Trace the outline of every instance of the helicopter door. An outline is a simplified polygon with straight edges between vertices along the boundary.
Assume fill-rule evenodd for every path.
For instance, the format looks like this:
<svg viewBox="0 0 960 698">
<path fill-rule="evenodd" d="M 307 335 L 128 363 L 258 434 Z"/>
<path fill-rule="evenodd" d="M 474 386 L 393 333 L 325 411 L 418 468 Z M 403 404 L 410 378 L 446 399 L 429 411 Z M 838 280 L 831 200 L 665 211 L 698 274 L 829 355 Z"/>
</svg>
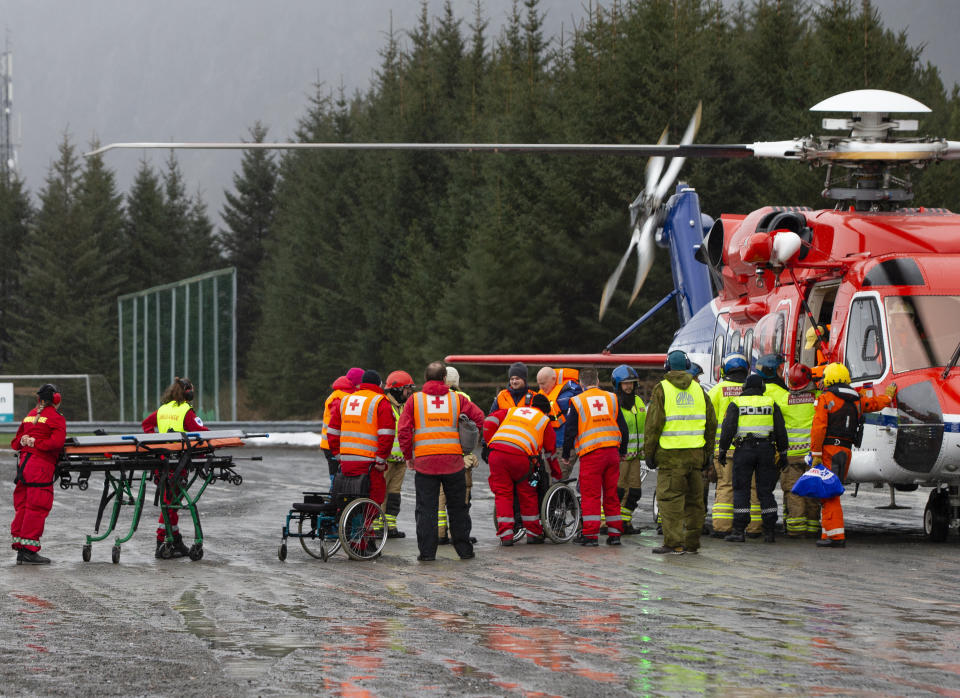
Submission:
<svg viewBox="0 0 960 698">
<path fill-rule="evenodd" d="M 812 289 L 807 299 L 807 304 L 818 325 L 826 327 L 830 324 L 835 299 L 840 282 L 830 282 L 816 285 Z M 793 354 L 799 358 L 800 362 L 812 367 L 818 365 L 816 344 L 807 349 L 806 335 L 813 325 L 805 312 L 799 313 L 798 329 L 795 346 L 797 351 Z M 825 338 L 829 346 L 829 334 Z"/>
<path fill-rule="evenodd" d="M 886 359 L 886 350 L 883 341 L 881 315 L 877 297 L 871 294 L 856 297 L 851 300 L 847 326 L 844 358 L 850 371 L 851 382 L 862 382 L 880 378 L 885 373 Z"/>
</svg>

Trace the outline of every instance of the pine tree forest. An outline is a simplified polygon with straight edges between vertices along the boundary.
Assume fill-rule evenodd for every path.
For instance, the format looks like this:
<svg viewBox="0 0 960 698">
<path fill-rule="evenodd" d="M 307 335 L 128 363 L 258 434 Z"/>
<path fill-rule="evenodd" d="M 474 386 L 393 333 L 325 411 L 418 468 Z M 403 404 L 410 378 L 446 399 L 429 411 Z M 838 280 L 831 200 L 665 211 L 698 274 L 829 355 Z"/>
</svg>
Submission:
<svg viewBox="0 0 960 698">
<path fill-rule="evenodd" d="M 19 181 L 0 184 L 0 373 L 117 373 L 116 296 L 230 265 L 238 267 L 238 363 L 249 415 L 262 418 L 318 418 L 331 382 L 350 366 L 410 372 L 418 381 L 425 363 L 451 353 L 596 352 L 673 287 L 667 256 L 662 250 L 638 299 L 628 308 L 629 290 L 618 290 L 602 323 L 596 319 L 600 293 L 629 240 L 629 204 L 643 187 L 645 159 L 626 156 L 411 152 L 246 151 L 216 231 L 200 195 L 190 195 L 174 154 L 159 173 L 144 162 L 124 194 L 102 157 L 84 159 L 66 136 L 43 184 L 33 196 Z M 479 0 L 470 17 L 456 17 L 448 4 L 434 17 L 425 3 L 416 26 L 395 29 L 380 50 L 379 69 L 365 90 L 352 95 L 317 84 L 295 136 L 300 141 L 655 143 L 666 125 L 677 143 L 698 102 L 704 104 L 698 143 L 741 143 L 785 139 L 818 132 L 820 116 L 808 107 L 833 94 L 867 87 L 908 94 L 933 109 L 921 119 L 923 133 L 960 140 L 960 96 L 901 34 L 887 30 L 869 0 L 754 0 L 731 7 L 716 0 L 620 0 L 586 3 L 583 17 L 560 36 L 544 35 L 544 2 L 519 0 L 496 36 Z M 688 160 L 679 178 L 697 189 L 705 213 L 748 212 L 766 204 L 821 206 L 822 173 L 792 162 Z M 914 176 L 917 201 L 960 211 L 960 168 L 941 164 Z M 677 325 L 675 313 L 666 308 L 619 347 L 622 351 L 664 351 Z M 249 141 L 270 140 L 269 127 L 251 114 Z M 468 369 L 467 381 L 501 380 L 501 369 Z"/>
</svg>

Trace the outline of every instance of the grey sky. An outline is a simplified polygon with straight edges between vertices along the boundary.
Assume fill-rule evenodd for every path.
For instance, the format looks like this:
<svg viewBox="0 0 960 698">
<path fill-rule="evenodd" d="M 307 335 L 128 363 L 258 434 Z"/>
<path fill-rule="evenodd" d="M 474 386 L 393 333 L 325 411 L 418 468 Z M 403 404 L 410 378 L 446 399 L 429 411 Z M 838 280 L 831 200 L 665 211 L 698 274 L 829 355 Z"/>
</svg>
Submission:
<svg viewBox="0 0 960 698">
<path fill-rule="evenodd" d="M 255 0 L 165 0 L 161 2 L 132 2 L 128 0 L 0 0 L 0 16 L 14 54 L 14 112 L 21 122 L 19 167 L 31 191 L 38 192 L 65 131 L 82 150 L 95 137 L 102 142 L 160 140 L 240 140 L 258 118 L 270 127 L 269 141 L 288 139 L 307 108 L 313 85 L 319 81 L 334 87 L 343 82 L 349 91 L 367 87 L 392 21 L 395 29 L 414 27 L 420 6 L 413 0 L 362 0 L 350 3 L 327 0 L 285 0 L 280 4 Z M 960 48 L 953 35 L 960 29 L 960 3 L 955 0 L 874 0 L 889 28 L 907 28 L 911 43 L 926 43 L 925 58 L 938 65 L 946 83 L 960 82 Z M 181 151 L 177 154 L 190 192 L 202 191 L 212 218 L 217 221 L 223 195 L 241 161 L 239 153 Z M 557 36 L 583 14 L 589 0 L 545 0 L 547 34 Z M 168 153 L 129 151 L 109 154 L 107 164 L 117 172 L 119 189 L 127 191 L 140 158 L 146 157 L 160 170 Z M 492 23 L 487 35 L 497 34 L 512 0 L 481 0 Z M 471 19 L 473 0 L 452 0 L 457 16 Z M 439 14 L 443 0 L 429 0 L 431 16 Z"/>
</svg>

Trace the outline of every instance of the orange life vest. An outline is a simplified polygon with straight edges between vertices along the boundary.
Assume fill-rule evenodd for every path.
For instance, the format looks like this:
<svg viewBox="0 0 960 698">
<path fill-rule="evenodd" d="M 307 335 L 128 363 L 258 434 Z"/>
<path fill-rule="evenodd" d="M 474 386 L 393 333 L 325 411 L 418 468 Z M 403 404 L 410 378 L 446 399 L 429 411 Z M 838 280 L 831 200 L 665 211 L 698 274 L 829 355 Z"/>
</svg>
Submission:
<svg viewBox="0 0 960 698">
<path fill-rule="evenodd" d="M 378 446 L 378 431 L 377 414 L 380 401 L 386 399 L 384 395 L 368 390 L 359 390 L 351 394 L 346 394 L 341 398 L 340 409 L 341 418 L 340 437 L 340 450 L 339 457 L 341 462 L 363 462 L 376 460 Z"/>
<path fill-rule="evenodd" d="M 617 422 L 619 406 L 617 397 L 613 394 L 595 387 L 571 398 L 571 403 L 577 411 L 579 422 L 575 445 L 578 455 L 582 456 L 600 448 L 610 447 L 619 448 L 621 441 L 621 434 Z"/>
<path fill-rule="evenodd" d="M 460 413 L 460 400 L 458 394 L 451 391 L 442 395 L 429 395 L 421 391 L 414 394 L 411 398 L 413 402 L 413 452 L 414 458 L 431 455 L 462 455 L 463 451 L 461 445 L 458 424 Z"/>
<path fill-rule="evenodd" d="M 514 402 L 513 398 L 508 389 L 502 389 L 497 396 L 497 409 L 508 409 L 519 406 L 529 406 L 535 393 L 534 393 L 528 389 L 528 390 L 522 400 L 522 405 Z"/>
<path fill-rule="evenodd" d="M 344 391 L 337 389 L 332 392 L 325 402 L 322 420 L 321 441 L 320 447 L 323 449 L 329 449 L 329 445 L 327 431 L 330 417 L 332 402 L 336 399 L 348 394 Z"/>
<path fill-rule="evenodd" d="M 510 409 L 497 431 L 490 441 L 491 446 L 497 443 L 507 444 L 522 450 L 527 456 L 534 456 L 542 450 L 545 429 L 551 424 L 550 419 L 538 409 L 529 407 L 516 407 Z"/>
</svg>

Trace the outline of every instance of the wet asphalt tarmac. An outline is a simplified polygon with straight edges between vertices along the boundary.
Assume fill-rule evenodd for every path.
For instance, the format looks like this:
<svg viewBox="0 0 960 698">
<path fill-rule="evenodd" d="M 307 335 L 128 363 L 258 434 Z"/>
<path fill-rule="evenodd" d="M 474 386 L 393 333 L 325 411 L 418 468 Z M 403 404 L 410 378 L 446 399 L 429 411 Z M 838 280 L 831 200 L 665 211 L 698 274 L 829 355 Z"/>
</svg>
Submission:
<svg viewBox="0 0 960 698">
<path fill-rule="evenodd" d="M 943 545 L 925 541 L 921 521 L 927 490 L 896 496 L 910 510 L 876 510 L 890 501 L 888 491 L 864 487 L 856 499 L 845 496 L 849 541 L 846 550 L 817 550 L 812 541 L 727 543 L 706 537 L 700 555 L 656 556 L 649 551 L 661 542 L 652 527 L 649 481 L 636 520 L 647 529 L 618 548 L 562 545 L 499 547 L 492 528 L 492 504 L 483 464 L 475 480 L 473 513 L 477 558 L 461 562 L 449 545 L 441 547 L 435 563 L 419 563 L 413 531 L 413 477 L 406 478 L 400 524 L 410 538 L 388 541 L 383 557 L 373 562 L 350 562 L 342 551 L 325 563 L 307 556 L 291 538 L 286 563 L 276 553 L 289 504 L 327 479 L 317 450 L 271 448 L 244 452 L 264 455 L 264 462 L 239 462 L 242 487 L 215 482 L 200 501 L 206 542 L 203 560 L 154 560 L 155 508 L 149 506 L 136 536 L 123 547 L 119 564 L 110 563 L 111 539 L 94 545 L 92 561 L 81 561 L 81 546 L 92 527 L 101 484 L 92 480 L 87 492 L 56 490 L 42 551 L 55 561 L 50 567 L 15 566 L 12 551 L 0 566 L 0 695 L 328 695 L 609 696 L 632 695 L 960 695 L 960 552 L 955 531 Z M 12 516 L 13 454 L 0 451 L 0 500 L 6 523 Z"/>
</svg>

